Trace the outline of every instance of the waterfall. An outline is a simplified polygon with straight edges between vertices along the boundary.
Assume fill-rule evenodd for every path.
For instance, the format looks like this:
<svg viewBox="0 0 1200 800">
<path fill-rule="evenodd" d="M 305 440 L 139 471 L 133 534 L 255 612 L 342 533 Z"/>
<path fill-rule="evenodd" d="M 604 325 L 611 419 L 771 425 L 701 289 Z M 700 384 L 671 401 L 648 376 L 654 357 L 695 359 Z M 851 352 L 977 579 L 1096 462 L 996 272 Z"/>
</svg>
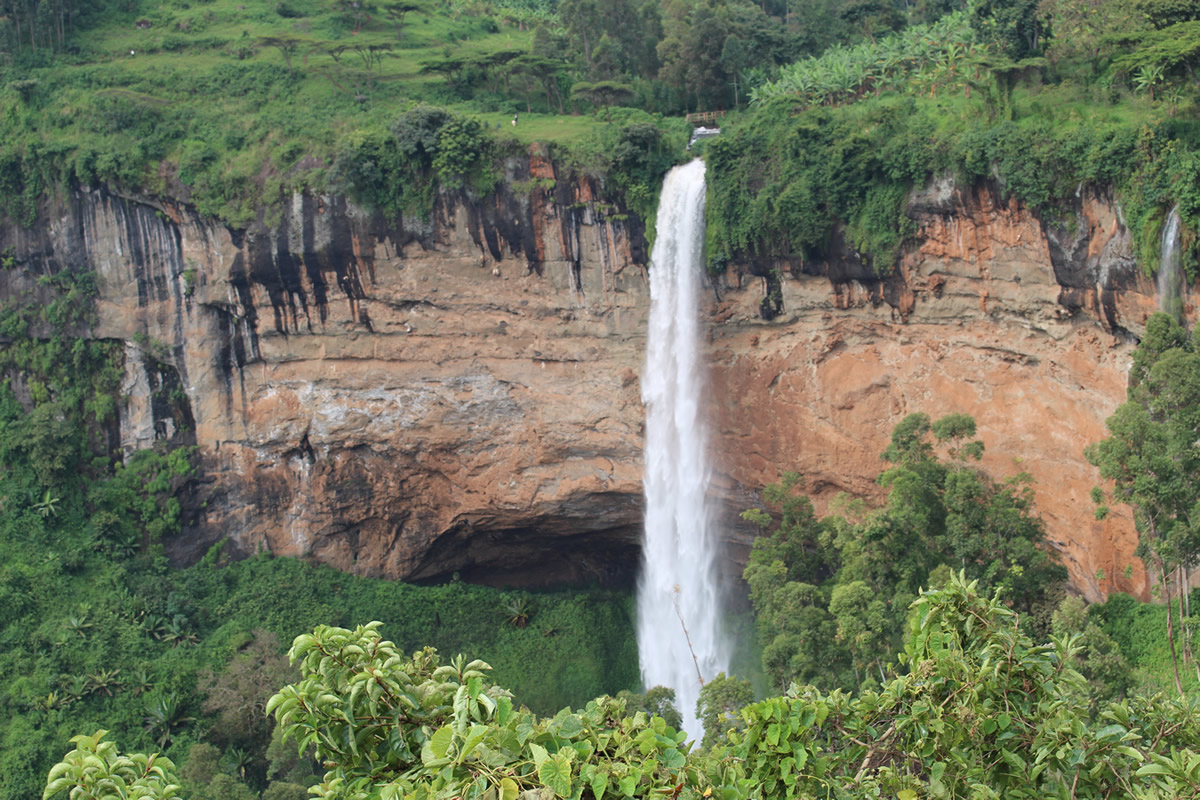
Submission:
<svg viewBox="0 0 1200 800">
<path fill-rule="evenodd" d="M 1180 230 L 1181 224 L 1178 205 L 1170 211 L 1162 232 L 1160 263 L 1157 276 L 1157 287 L 1160 310 L 1170 314 L 1178 321 L 1182 321 L 1183 313 L 1183 303 L 1182 298 L 1183 282 L 1180 247 Z"/>
<path fill-rule="evenodd" d="M 701 685 L 728 668 L 728 648 L 724 646 L 720 617 L 722 599 L 716 571 L 719 541 L 713 529 L 707 495 L 710 473 L 706 453 L 707 439 L 702 410 L 706 390 L 700 355 L 699 305 L 703 264 L 705 181 L 705 163 L 698 159 L 670 171 L 664 181 L 657 219 L 657 234 L 651 257 L 651 300 L 646 363 L 642 381 L 642 398 L 646 407 L 644 487 L 646 508 L 642 572 L 638 592 L 638 642 L 642 680 L 646 688 L 661 685 L 674 689 L 685 732 L 697 740 L 704 734 L 695 711 Z"/>
</svg>

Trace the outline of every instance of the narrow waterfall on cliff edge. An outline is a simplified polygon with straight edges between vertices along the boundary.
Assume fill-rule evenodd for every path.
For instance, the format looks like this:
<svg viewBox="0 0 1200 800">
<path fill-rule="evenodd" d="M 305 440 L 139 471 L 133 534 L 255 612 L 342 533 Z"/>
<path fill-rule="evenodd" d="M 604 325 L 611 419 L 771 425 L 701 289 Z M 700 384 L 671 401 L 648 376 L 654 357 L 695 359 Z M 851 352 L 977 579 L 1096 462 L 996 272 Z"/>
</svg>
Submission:
<svg viewBox="0 0 1200 800">
<path fill-rule="evenodd" d="M 1183 322 L 1183 280 L 1181 264 L 1181 221 L 1177 205 L 1170 212 L 1164 225 L 1161 242 L 1160 261 L 1157 277 L 1157 286 L 1160 310 L 1172 315 L 1176 320 Z"/>
<path fill-rule="evenodd" d="M 709 478 L 706 433 L 701 404 L 706 394 L 700 354 L 699 298 L 703 268 L 705 164 L 699 159 L 668 172 L 663 186 L 657 218 L 657 235 L 651 257 L 651 297 L 646 364 L 642 381 L 642 397 L 646 408 L 644 486 L 646 508 L 642 572 L 638 592 L 638 643 L 643 684 L 647 688 L 660 685 L 674 689 L 685 732 L 699 741 L 704 732 L 695 711 L 701 685 L 728 668 L 728 648 L 724 645 L 720 620 L 722 600 L 716 568 L 719 540 L 714 532 L 707 497 Z"/>
</svg>

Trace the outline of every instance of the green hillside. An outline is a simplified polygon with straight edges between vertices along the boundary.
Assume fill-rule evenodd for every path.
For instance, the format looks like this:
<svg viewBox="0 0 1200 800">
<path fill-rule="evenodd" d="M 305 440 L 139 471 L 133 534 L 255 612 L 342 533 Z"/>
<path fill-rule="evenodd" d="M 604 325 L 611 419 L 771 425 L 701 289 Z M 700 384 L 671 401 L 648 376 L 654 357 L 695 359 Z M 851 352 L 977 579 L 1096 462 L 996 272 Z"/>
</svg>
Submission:
<svg viewBox="0 0 1200 800">
<path fill-rule="evenodd" d="M 1127 403 L 1090 457 L 1140 520 L 1143 556 L 1165 587 L 1164 606 L 1120 596 L 1090 607 L 1063 595 L 1062 569 L 1048 557 L 1025 479 L 993 485 L 972 466 L 974 420 L 911 416 L 895 430 L 879 480 L 891 491 L 886 506 L 818 519 L 791 480 L 764 490 L 768 508 L 749 516 L 764 527 L 747 569 L 754 620 L 765 680 L 788 695 L 748 707 L 750 688 L 731 675 L 705 687 L 712 752 L 688 757 L 665 721 L 641 711 L 672 711 L 660 692 L 544 719 L 482 699 L 482 677 L 459 663 L 450 680 L 419 654 L 394 681 L 412 713 L 366 758 L 321 742 L 322 765 L 275 738 L 263 708 L 268 695 L 296 677 L 281 654 L 292 637 L 328 624 L 351 628 L 375 618 L 404 654 L 428 645 L 493 661 L 494 677 L 541 715 L 638 685 L 629 593 L 581 587 L 543 595 L 462 585 L 410 587 L 265 555 L 226 564 L 218 549 L 186 571 L 169 567 L 161 542 L 181 530 L 180 494 L 193 490 L 193 451 L 160 446 L 123 461 L 108 444 L 121 382 L 121 344 L 72 337 L 88 322 L 91 276 L 65 273 L 42 279 L 61 298 L 44 307 L 8 302 L 0 320 L 0 746 L 0 800 L 36 798 L 71 736 L 108 728 L 124 750 L 161 751 L 178 763 L 189 798 L 300 798 L 323 771 L 360 780 L 361 795 L 516 800 L 518 786 L 546 797 L 898 797 L 1176 797 L 1200 783 L 1192 598 L 1175 579 L 1200 561 L 1195 409 L 1200 406 L 1200 345 L 1165 314 L 1151 320 Z M 563 172 L 594 176 L 629 212 L 650 216 L 666 168 L 685 157 L 689 110 L 725 110 L 722 135 L 700 145 L 709 165 L 708 257 L 711 270 L 750 265 L 778 284 L 773 258 L 818 259 L 842 235 L 882 277 L 892 272 L 915 231 L 904 205 L 912 190 L 942 175 L 1022 201 L 1049 225 L 1073 226 L 1072 199 L 1085 187 L 1112 193 L 1134 238 L 1141 267 L 1153 274 L 1164 218 L 1177 206 L 1191 278 L 1200 262 L 1200 2 L 1186 0 L 233 0 L 0 0 L 0 213 L 31 226 L 45 198 L 95 185 L 174 198 L 237 229 L 272 219 L 289 191 L 338 192 L 382 213 L 428 216 L 439 191 L 481 198 L 503 177 L 503 160 L 539 143 Z M 314 707 L 367 702 L 375 718 L 381 690 L 324 689 L 310 683 Z M 382 794 L 374 779 L 395 777 L 406 763 L 427 789 Z M 321 630 L 333 639 L 373 641 L 371 633 Z M 20 266 L 0 242 L 0 269 Z M 314 658 L 322 681 L 338 669 Z"/>
</svg>

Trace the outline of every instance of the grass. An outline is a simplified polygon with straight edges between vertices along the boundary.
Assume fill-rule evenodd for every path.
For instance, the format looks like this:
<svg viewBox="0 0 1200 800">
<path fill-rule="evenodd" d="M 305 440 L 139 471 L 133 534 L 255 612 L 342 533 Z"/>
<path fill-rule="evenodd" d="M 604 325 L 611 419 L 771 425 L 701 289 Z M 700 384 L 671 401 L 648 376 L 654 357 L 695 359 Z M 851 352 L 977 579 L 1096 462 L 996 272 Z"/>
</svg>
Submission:
<svg viewBox="0 0 1200 800">
<path fill-rule="evenodd" d="M 503 112 L 480 113 L 473 115 L 482 121 L 499 128 L 501 137 L 512 136 L 523 145 L 529 145 L 535 142 L 552 142 L 569 145 L 580 142 L 596 131 L 603 122 L 590 115 L 564 116 L 560 115 L 519 111 L 518 125 L 514 128 L 511 123 L 514 114 Z"/>
<path fill-rule="evenodd" d="M 1158 692 L 1174 694 L 1174 673 L 1168 640 L 1166 634 L 1166 606 L 1158 603 L 1140 603 L 1126 594 L 1114 594 L 1093 612 L 1106 632 L 1118 643 L 1133 672 L 1133 684 L 1137 691 L 1147 694 Z M 1185 692 L 1192 694 L 1200 691 L 1200 683 L 1195 668 L 1183 662 L 1182 637 L 1178 620 L 1178 600 L 1176 598 L 1175 643 L 1178 650 L 1180 679 Z"/>
<path fill-rule="evenodd" d="M 16 164 L 27 210 L 48 185 L 104 181 L 162 193 L 178 191 L 179 182 L 199 209 L 239 226 L 252 222 L 258 209 L 278 201 L 281 192 L 308 187 L 323 189 L 340 141 L 358 130 L 384 130 L 398 114 L 421 103 L 441 106 L 486 122 L 498 137 L 527 146 L 534 141 L 577 144 L 606 123 L 594 115 L 527 114 L 524 96 L 503 90 L 504 78 L 468 70 L 456 80 L 421 70 L 426 63 L 448 59 L 469 59 L 504 50 L 528 51 L 532 35 L 501 17 L 474 15 L 457 3 L 443 2 L 407 15 L 400 38 L 393 22 L 378 12 L 355 21 L 321 0 L 212 0 L 208 2 L 142 2 L 134 13 L 111 13 L 89 30 L 76 32 L 56 58 L 26 53 L 0 71 L 0 163 Z M 37 81 L 33 90 L 12 88 L 16 81 Z M 514 130 L 510 119 L 520 111 L 521 122 Z M 280 39 L 290 40 L 285 54 Z"/>
</svg>

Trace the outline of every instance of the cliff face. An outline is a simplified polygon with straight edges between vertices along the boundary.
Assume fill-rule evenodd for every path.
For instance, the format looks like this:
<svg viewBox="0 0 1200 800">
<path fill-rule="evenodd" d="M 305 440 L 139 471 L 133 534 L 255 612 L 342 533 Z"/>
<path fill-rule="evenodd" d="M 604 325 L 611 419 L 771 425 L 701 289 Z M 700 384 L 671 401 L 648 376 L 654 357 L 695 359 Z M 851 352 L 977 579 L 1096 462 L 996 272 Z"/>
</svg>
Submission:
<svg viewBox="0 0 1200 800">
<path fill-rule="evenodd" d="M 20 268 L 0 273 L 0 298 L 36 290 L 38 274 L 64 269 L 93 270 L 97 276 L 99 321 L 90 334 L 127 341 L 127 375 L 121 430 L 127 450 L 170 438 L 197 444 L 202 478 L 193 493 L 187 530 L 171 551 L 186 562 L 225 536 L 238 551 L 304 555 L 359 573 L 420 580 L 461 572 L 466 579 L 534 583 L 628 577 L 636 566 L 641 517 L 641 372 L 648 298 L 642 224 L 603 201 L 597 184 L 558 180 L 553 166 L 536 155 L 509 163 L 508 186 L 484 201 L 443 195 L 430 221 L 367 214 L 338 197 L 296 196 L 280 217 L 234 232 L 176 203 L 83 190 L 48 206 L 37 226 L 0 229 L 0 249 L 15 253 Z M 892 425 L 912 411 L 972 413 L 989 448 L 983 464 L 1000 479 L 1026 469 L 1038 480 L 1038 506 L 1079 590 L 1093 597 L 1113 587 L 1144 594 L 1145 578 L 1131 552 L 1137 540 L 1125 515 L 1096 523 L 1087 491 L 1097 480 L 1081 449 L 1103 435 L 1103 421 L 1123 399 L 1131 337 L 1153 306 L 1153 288 L 1141 282 L 1115 205 L 1104 196 L 1081 196 L 1067 225 L 1050 229 L 1020 206 L 1002 204 L 985 188 L 968 194 L 939 183 L 913 200 L 921 237 L 895 276 L 880 282 L 849 248 L 835 242 L 827 261 L 762 263 L 726 277 L 709 301 L 719 477 L 732 542 L 745 546 L 749 532 L 735 522 L 761 485 L 791 468 L 803 474 L 821 506 L 840 490 L 880 501 L 874 480 Z"/>
<path fill-rule="evenodd" d="M 1105 436 L 1104 421 L 1124 399 L 1133 338 L 1155 307 L 1154 288 L 1133 261 L 1130 236 L 1111 197 L 1083 192 L 1058 226 L 1047 226 L 1016 202 L 1003 203 L 989 186 L 965 192 L 943 180 L 911 198 L 909 213 L 919 226 L 918 245 L 906 251 L 896 275 L 879 281 L 844 242 L 835 241 L 829 259 L 809 264 L 793 259 L 750 265 L 761 277 L 726 275 L 727 293 L 709 308 L 723 471 L 730 481 L 752 486 L 775 479 L 783 469 L 801 473 L 821 510 L 841 491 L 880 503 L 884 492 L 874 483 L 893 425 L 910 412 L 924 411 L 934 418 L 957 411 L 974 415 L 987 450 L 982 465 L 998 480 L 1028 471 L 1035 480 L 1037 509 L 1046 521 L 1049 542 L 1060 554 L 1075 587 L 1092 600 L 1113 589 L 1146 595 L 1146 574 L 1133 553 L 1137 540 L 1127 508 L 1118 507 L 1106 521 L 1096 521 L 1089 493 L 1099 476 L 1083 457 L 1084 446 Z M 759 314 L 774 292 L 783 310 L 768 322 Z"/>
<path fill-rule="evenodd" d="M 13 248 L 22 269 L 0 275 L 6 295 L 16 295 L 40 273 L 67 268 L 96 271 L 99 320 L 91 334 L 129 342 L 121 443 L 129 450 L 179 435 L 199 445 L 202 478 L 184 539 L 170 545 L 176 558 L 191 561 L 224 536 L 241 552 L 305 555 L 357 573 L 406 578 L 462 577 L 493 581 L 602 580 L 635 568 L 641 515 L 639 367 L 648 305 L 643 228 L 599 200 L 591 183 L 554 183 L 553 166 L 536 158 L 509 163 L 509 183 L 531 187 L 518 196 L 509 188 L 479 204 L 457 195 L 440 198 L 433 220 L 388 219 L 363 212 L 338 198 L 297 196 L 279 219 L 235 232 L 171 203 L 94 191 L 77 193 L 47 210 L 44 220 L 27 230 L 9 225 L 0 237 L 0 249 Z M 186 396 L 182 411 L 173 411 L 166 398 Z"/>
</svg>

